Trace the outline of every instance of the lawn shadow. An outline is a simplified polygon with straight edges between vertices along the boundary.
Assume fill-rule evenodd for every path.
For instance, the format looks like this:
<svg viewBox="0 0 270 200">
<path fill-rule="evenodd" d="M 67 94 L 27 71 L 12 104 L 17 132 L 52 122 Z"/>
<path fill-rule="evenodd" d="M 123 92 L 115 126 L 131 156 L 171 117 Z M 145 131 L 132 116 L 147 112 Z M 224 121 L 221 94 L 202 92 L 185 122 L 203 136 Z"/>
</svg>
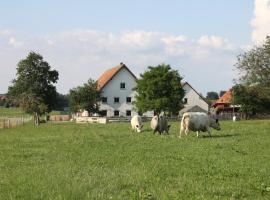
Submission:
<svg viewBox="0 0 270 200">
<path fill-rule="evenodd" d="M 217 135 L 211 135 L 211 137 L 208 135 L 204 135 L 200 138 L 212 138 L 210 137 L 215 138 L 223 138 L 232 137 L 239 136 L 239 134 L 219 134 Z"/>
</svg>

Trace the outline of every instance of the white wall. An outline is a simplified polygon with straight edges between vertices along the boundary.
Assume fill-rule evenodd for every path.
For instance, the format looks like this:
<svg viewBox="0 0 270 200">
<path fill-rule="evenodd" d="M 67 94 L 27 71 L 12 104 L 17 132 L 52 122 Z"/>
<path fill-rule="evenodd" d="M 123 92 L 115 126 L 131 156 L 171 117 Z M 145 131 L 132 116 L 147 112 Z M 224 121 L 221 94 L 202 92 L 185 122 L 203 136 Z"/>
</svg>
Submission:
<svg viewBox="0 0 270 200">
<path fill-rule="evenodd" d="M 185 91 L 185 97 L 183 98 L 187 98 L 187 104 L 186 102 L 185 107 L 189 106 L 190 107 L 196 106 L 197 105 L 206 111 L 210 110 L 209 109 L 209 107 L 207 103 L 198 95 L 196 91 L 195 91 L 187 84 L 186 83 L 183 87 L 183 88 Z"/>
<path fill-rule="evenodd" d="M 134 101 L 135 91 L 131 90 L 136 86 L 136 81 L 135 79 L 126 68 L 122 68 L 103 88 L 102 91 L 102 95 L 103 97 L 107 97 L 107 103 L 101 103 L 100 108 L 100 110 L 107 110 L 107 116 L 109 117 L 114 116 L 114 110 L 119 110 L 119 116 L 126 116 L 126 110 L 131 110 L 131 116 L 133 116 L 137 114 L 133 109 L 133 107 L 131 103 L 126 103 L 126 97 L 131 97 L 131 101 Z M 125 84 L 125 89 L 120 89 L 120 83 L 121 83 L 124 82 Z M 114 103 L 114 97 L 119 97 L 119 103 Z"/>
</svg>

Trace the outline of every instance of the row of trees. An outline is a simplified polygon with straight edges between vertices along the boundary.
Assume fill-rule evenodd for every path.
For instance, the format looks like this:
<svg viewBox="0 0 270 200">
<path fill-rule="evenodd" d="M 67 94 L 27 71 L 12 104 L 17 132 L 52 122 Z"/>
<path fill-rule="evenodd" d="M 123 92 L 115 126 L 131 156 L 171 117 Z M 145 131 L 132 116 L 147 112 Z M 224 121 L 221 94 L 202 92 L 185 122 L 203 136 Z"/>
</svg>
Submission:
<svg viewBox="0 0 270 200">
<path fill-rule="evenodd" d="M 70 90 L 68 97 L 57 93 L 55 85 L 59 78 L 59 74 L 56 70 L 52 70 L 49 64 L 45 61 L 41 55 L 30 51 L 29 55 L 18 63 L 16 78 L 12 81 L 12 85 L 8 89 L 8 100 L 14 105 L 20 106 L 25 112 L 33 114 L 35 118 L 35 124 L 39 124 L 40 115 L 50 112 L 52 109 L 67 105 L 68 99 L 71 111 L 86 110 L 93 114 L 99 112 L 99 102 L 101 99 L 101 94 L 97 87 L 97 82 L 91 79 L 82 86 L 77 87 Z M 262 112 L 270 112 L 270 37 L 266 37 L 266 43 L 261 46 L 255 47 L 241 55 L 237 59 L 236 67 L 239 71 L 239 76 L 233 89 L 234 103 L 241 105 L 241 111 L 249 115 Z M 133 89 L 137 91 L 135 106 L 138 111 L 143 113 L 150 110 L 154 110 L 158 114 L 163 111 L 168 113 L 175 114 L 183 107 L 183 103 L 184 91 L 180 83 L 182 78 L 178 71 L 171 69 L 170 65 L 163 64 L 156 66 L 151 66 L 143 73 L 137 81 L 137 86 Z M 207 93 L 207 100 L 215 100 L 226 92 L 221 90 L 219 95 L 214 92 Z"/>
<path fill-rule="evenodd" d="M 41 55 L 34 52 L 30 52 L 29 55 L 18 63 L 17 68 L 16 78 L 12 81 L 12 85 L 8 89 L 7 95 L 10 103 L 16 106 L 20 106 L 27 113 L 33 114 L 35 123 L 38 126 L 40 122 L 40 116 L 46 114 L 54 109 L 61 109 L 69 103 L 69 107 L 72 112 L 76 112 L 80 110 L 86 110 L 90 113 L 99 113 L 99 103 L 101 100 L 101 94 L 97 87 L 97 82 L 91 79 L 82 86 L 71 89 L 67 96 L 57 93 L 55 85 L 59 78 L 59 74 L 56 70 L 52 70 L 49 64 L 45 61 Z M 180 83 L 182 79 L 178 71 L 174 70 L 173 71 L 169 65 L 162 64 L 157 66 L 150 66 L 147 71 L 140 75 L 140 79 L 138 79 L 136 88 L 133 89 L 137 91 L 135 106 L 138 112 L 145 112 L 153 109 L 157 114 L 161 112 L 176 113 L 182 108 L 182 100 L 184 96 L 184 91 Z"/>
</svg>

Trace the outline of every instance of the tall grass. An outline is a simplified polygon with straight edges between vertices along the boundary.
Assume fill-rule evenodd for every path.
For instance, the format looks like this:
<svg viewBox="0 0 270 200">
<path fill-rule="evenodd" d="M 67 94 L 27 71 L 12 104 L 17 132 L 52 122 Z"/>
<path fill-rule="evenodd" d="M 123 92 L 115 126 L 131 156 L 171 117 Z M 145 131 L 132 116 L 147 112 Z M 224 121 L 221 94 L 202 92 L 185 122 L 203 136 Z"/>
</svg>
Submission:
<svg viewBox="0 0 270 200">
<path fill-rule="evenodd" d="M 229 122 L 222 122 L 222 132 L 213 131 L 213 137 L 209 138 L 206 133 L 197 139 L 194 132 L 184 138 L 178 140 L 179 124 L 173 123 L 169 135 L 153 135 L 148 123 L 144 124 L 145 130 L 142 134 L 132 133 L 129 123 L 113 123 L 105 125 L 97 124 L 81 124 L 65 123 L 53 124 L 49 123 L 36 127 L 30 124 L 14 129 L 0 130 L 0 199 L 270 199 L 270 121 L 244 121 L 235 123 Z"/>
</svg>

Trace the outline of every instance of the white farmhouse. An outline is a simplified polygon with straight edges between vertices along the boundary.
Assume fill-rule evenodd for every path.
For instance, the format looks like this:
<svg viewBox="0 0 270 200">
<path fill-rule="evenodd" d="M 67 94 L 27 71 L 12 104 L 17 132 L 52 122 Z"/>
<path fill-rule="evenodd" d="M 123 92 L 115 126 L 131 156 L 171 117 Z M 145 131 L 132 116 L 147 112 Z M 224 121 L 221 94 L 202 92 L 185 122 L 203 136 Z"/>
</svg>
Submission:
<svg viewBox="0 0 270 200">
<path fill-rule="evenodd" d="M 183 88 L 185 91 L 185 95 L 183 99 L 184 103 L 184 107 L 181 111 L 180 109 L 180 115 L 184 113 L 185 112 L 208 112 L 209 110 L 209 106 L 207 102 L 204 99 L 201 94 L 200 94 L 187 82 L 183 82 L 185 83 L 181 83 Z"/>
<path fill-rule="evenodd" d="M 102 96 L 102 101 L 100 105 L 101 116 L 114 117 L 128 117 L 137 114 L 133 109 L 132 101 L 134 101 L 135 91 L 132 90 L 136 85 L 136 81 L 137 79 L 135 75 L 131 72 L 125 64 L 121 63 L 119 65 L 106 71 L 102 74 L 98 80 L 98 88 L 101 92 Z"/>
<path fill-rule="evenodd" d="M 119 65 L 108 70 L 103 73 L 98 80 L 98 88 L 101 92 L 102 96 L 102 100 L 100 104 L 100 110 L 102 116 L 113 117 L 128 117 L 133 116 L 138 113 L 134 109 L 132 103 L 135 99 L 135 91 L 132 89 L 136 87 L 136 77 L 125 64 L 121 63 Z M 184 82 L 185 83 L 181 83 L 184 90 L 185 90 L 184 103 L 185 103 L 184 108 L 180 111 L 180 115 L 185 112 L 190 111 L 196 111 L 208 112 L 209 108 L 208 104 L 200 94 L 188 83 Z M 148 117 L 153 117 L 153 111 L 147 112 L 143 114 Z"/>
</svg>

